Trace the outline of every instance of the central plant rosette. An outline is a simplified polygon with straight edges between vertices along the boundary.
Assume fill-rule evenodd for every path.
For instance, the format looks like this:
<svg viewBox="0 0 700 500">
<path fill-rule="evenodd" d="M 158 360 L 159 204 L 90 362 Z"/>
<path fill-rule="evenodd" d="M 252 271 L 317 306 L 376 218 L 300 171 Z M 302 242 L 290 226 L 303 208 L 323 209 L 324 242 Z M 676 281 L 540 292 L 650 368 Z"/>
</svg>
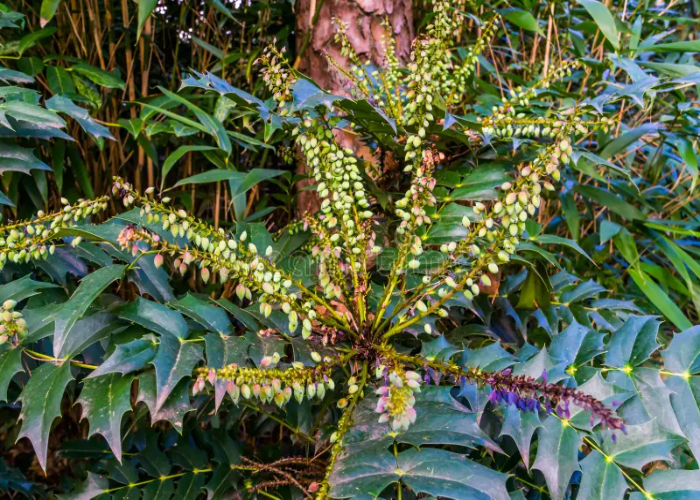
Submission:
<svg viewBox="0 0 700 500">
<path fill-rule="evenodd" d="M 284 54 L 271 47 L 260 57 L 265 80 L 273 94 L 281 122 L 294 140 L 321 202 L 319 212 L 303 214 L 303 228 L 291 225 L 286 231 L 307 230 L 311 235 L 304 249 L 314 266 L 309 279 L 300 278 L 275 262 L 273 246 L 258 248 L 245 231 L 236 234 L 212 227 L 181 209 L 172 208 L 170 198 L 158 198 L 151 187 L 142 194 L 117 177 L 112 191 L 128 206 L 139 206 L 144 224 L 127 226 L 119 236 L 120 245 L 131 248 L 134 256 L 154 254 L 157 267 L 172 258 L 172 266 L 183 275 L 195 268 L 204 283 L 232 284 L 240 301 L 258 301 L 260 313 L 266 317 L 279 310 L 287 317 L 288 336 L 298 334 L 310 344 L 313 366 L 285 362 L 283 352 L 263 357 L 259 367 L 199 368 L 193 391 L 206 391 L 207 385 L 229 394 L 234 402 L 253 399 L 283 407 L 292 399 L 322 399 L 337 386 L 332 376 L 344 369 L 343 396 L 336 404 L 344 412 L 330 441 L 335 442 L 328 470 L 330 474 L 352 419 L 353 410 L 365 393 L 375 392 L 378 423 L 388 423 L 395 432 L 406 430 L 420 417 L 415 408 L 416 396 L 427 383 L 474 384 L 490 387 L 490 401 L 515 405 L 520 411 L 544 411 L 566 420 L 571 402 L 591 412 L 591 419 L 613 430 L 625 430 L 621 419 L 600 401 L 574 389 L 549 383 L 546 370 L 539 378 L 468 368 L 450 360 L 422 354 L 405 354 L 394 339 L 417 328 L 433 336 L 435 321 L 448 317 L 456 299 L 470 303 L 491 286 L 516 253 L 531 220 L 571 159 L 575 140 L 597 130 L 607 131 L 613 122 L 588 105 L 575 105 L 545 117 L 520 112 L 538 92 L 577 69 L 578 61 L 562 62 L 530 89 L 515 88 L 490 115 L 477 118 L 482 134 L 468 134 L 475 145 L 521 137 L 539 145 L 532 156 L 517 167 L 516 174 L 501 184 L 496 200 L 477 200 L 462 206 L 460 238 L 435 244 L 427 240 L 428 230 L 439 220 L 442 207 L 451 199 L 449 193 L 436 196 L 439 173 L 446 168 L 447 158 L 431 135 L 443 111 L 433 107 L 436 96 L 448 91 L 448 104 L 458 102 L 486 39 L 494 33 L 495 19 L 484 27 L 483 35 L 454 73 L 458 78 L 448 78 L 451 39 L 458 23 L 442 2 L 436 2 L 436 15 L 425 39 L 420 39 L 405 76 L 391 63 L 385 71 L 383 88 L 376 87 L 345 39 L 343 25 L 337 36 L 354 67 L 347 75 L 359 100 L 370 103 L 389 124 L 402 127 L 394 139 L 403 150 L 404 174 L 410 178 L 404 195 L 380 204 L 364 159 L 339 144 L 335 133 L 353 120 L 353 109 L 333 104 L 342 101 L 319 90 L 315 105 L 297 106 L 293 89 L 302 77 L 290 68 Z M 226 83 L 212 75 L 201 75 L 195 86 L 226 90 Z M 391 263 L 387 276 L 376 275 L 377 259 L 387 257 Z M 437 265 L 423 267 L 427 253 L 440 255 Z M 324 481 L 319 494 L 328 494 L 328 484 Z M 403 102 L 394 98 L 405 91 Z"/>
</svg>

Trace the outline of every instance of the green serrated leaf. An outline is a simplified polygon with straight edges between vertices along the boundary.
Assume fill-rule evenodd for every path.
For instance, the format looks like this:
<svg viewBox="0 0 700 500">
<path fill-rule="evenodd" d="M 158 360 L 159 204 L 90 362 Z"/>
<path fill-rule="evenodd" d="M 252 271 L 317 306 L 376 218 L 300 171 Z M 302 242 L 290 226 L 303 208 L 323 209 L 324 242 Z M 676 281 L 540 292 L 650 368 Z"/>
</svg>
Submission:
<svg viewBox="0 0 700 500">
<path fill-rule="evenodd" d="M 189 390 L 190 385 L 188 380 L 181 380 L 172 390 L 159 407 L 157 406 L 158 402 L 156 377 L 152 371 L 149 371 L 139 375 L 139 388 L 137 401 L 145 403 L 149 409 L 151 417 L 151 423 L 155 423 L 159 421 L 167 421 L 171 423 L 177 432 L 182 432 L 183 426 L 183 422 L 185 414 L 193 409 L 190 403 Z"/>
<path fill-rule="evenodd" d="M 529 468 L 530 446 L 533 436 L 537 429 L 543 426 L 536 412 L 525 412 L 521 411 L 513 405 L 506 405 L 504 411 L 504 419 L 501 431 L 501 435 L 508 435 L 514 440 L 526 467 Z"/>
<path fill-rule="evenodd" d="M 700 497 L 700 470 L 663 470 L 657 469 L 644 479 L 644 487 L 654 500 L 691 500 Z M 648 500 L 649 497 L 640 492 L 636 492 L 631 495 L 630 500 Z"/>
<path fill-rule="evenodd" d="M 210 331 L 226 335 L 232 333 L 232 325 L 225 311 L 222 309 L 212 304 L 199 299 L 190 294 L 177 301 L 169 303 L 170 306 L 180 311 L 193 319 Z"/>
<path fill-rule="evenodd" d="M 401 481 L 417 493 L 426 493 L 438 497 L 459 500 L 470 498 L 489 498 L 495 500 L 510 500 L 506 487 L 506 482 L 508 475 L 501 473 L 470 460 L 462 455 L 444 450 L 427 448 L 425 449 L 410 449 L 399 454 L 398 459 Z"/>
<path fill-rule="evenodd" d="M 550 417 L 545 421 L 543 427 L 538 430 L 538 453 L 532 468 L 540 471 L 545 477 L 551 498 L 555 500 L 562 500 L 565 496 L 573 473 L 579 470 L 578 455 L 581 439 L 575 429 L 554 417 Z"/>
<path fill-rule="evenodd" d="M 648 359 L 653 352 L 658 348 L 657 337 L 660 322 L 655 316 L 630 316 L 621 328 L 614 332 L 609 342 L 606 357 L 606 365 L 622 368 L 628 365 L 633 367 L 638 366 Z"/>
<path fill-rule="evenodd" d="M 206 476 L 202 473 L 186 473 L 178 482 L 175 497 L 179 500 L 194 500 L 199 497 L 206 481 Z"/>
<path fill-rule="evenodd" d="M 17 373 L 24 372 L 24 368 L 22 364 L 22 348 L 15 348 L 11 345 L 7 343 L 0 347 L 0 401 L 7 401 L 8 396 L 7 392 L 12 379 Z"/>
<path fill-rule="evenodd" d="M 117 460 L 121 462 L 122 458 L 121 435 L 120 431 L 122 418 L 125 413 L 131 410 L 131 387 L 134 379 L 134 375 L 124 376 L 114 373 L 86 379 L 78 401 L 82 409 L 82 419 L 87 419 L 90 427 L 90 435 L 99 434 L 103 436 L 114 453 Z"/>
<path fill-rule="evenodd" d="M 60 416 L 60 407 L 64 391 L 69 382 L 73 379 L 70 369 L 70 363 L 66 362 L 58 366 L 51 363 L 44 363 L 34 371 L 18 400 L 23 404 L 19 419 L 23 422 L 18 438 L 26 437 L 31 441 L 38 461 L 42 469 L 46 470 L 49 434 L 54 419 Z"/>
<path fill-rule="evenodd" d="M 70 493 L 62 495 L 58 495 L 58 498 L 62 500 L 90 500 L 106 492 L 109 488 L 109 481 L 106 476 L 88 472 L 88 478 Z"/>
<path fill-rule="evenodd" d="M 3 303 L 7 300 L 12 300 L 19 302 L 27 298 L 40 294 L 42 290 L 56 288 L 59 286 L 52 283 L 35 281 L 31 279 L 31 273 L 19 279 L 10 282 L 4 285 L 0 286 L 0 303 Z"/>
<path fill-rule="evenodd" d="M 660 428 L 654 420 L 638 425 L 627 425 L 625 434 L 617 435 L 616 443 L 609 439 L 603 441 L 603 449 L 607 455 L 612 457 L 616 463 L 634 469 L 641 470 L 645 465 L 654 461 L 663 461 L 672 459 L 670 452 L 675 448 L 688 440 L 684 437 Z"/>
<path fill-rule="evenodd" d="M 54 316 L 55 324 L 53 346 L 55 355 L 60 358 L 65 356 L 66 345 L 72 330 L 79 318 L 86 312 L 88 308 L 107 286 L 122 276 L 126 267 L 125 265 L 112 265 L 95 271 L 84 278 L 69 300 L 65 302 Z"/>
<path fill-rule="evenodd" d="M 157 395 L 153 410 L 156 414 L 161 410 L 168 397 L 182 379 L 191 376 L 194 366 L 203 359 L 202 354 L 202 347 L 193 343 L 183 343 L 174 336 L 160 336 L 160 343 L 155 357 L 150 363 L 155 367 L 157 386 Z"/>
<path fill-rule="evenodd" d="M 119 317 L 140 325 L 148 329 L 161 335 L 167 336 L 171 335 L 181 339 L 186 339 L 190 331 L 181 313 L 164 305 L 156 302 L 137 297 L 135 301 L 129 303 L 119 308 L 116 313 Z"/>
<path fill-rule="evenodd" d="M 143 497 L 141 498 L 152 500 L 170 500 L 174 492 L 175 488 L 173 479 L 167 479 L 165 480 L 157 480 L 147 485 L 143 489 Z"/>
<path fill-rule="evenodd" d="M 617 465 L 612 462 L 608 461 L 604 455 L 597 451 L 593 450 L 581 463 L 581 467 L 583 472 L 578 494 L 579 497 L 592 500 L 623 500 L 627 488 L 627 483 L 622 473 Z"/>
<path fill-rule="evenodd" d="M 107 359 L 94 371 L 86 378 L 96 377 L 112 373 L 117 373 L 126 374 L 144 368 L 155 357 L 157 343 L 155 335 L 147 335 L 142 338 L 134 340 L 125 344 L 118 344 L 111 356 Z"/>
</svg>

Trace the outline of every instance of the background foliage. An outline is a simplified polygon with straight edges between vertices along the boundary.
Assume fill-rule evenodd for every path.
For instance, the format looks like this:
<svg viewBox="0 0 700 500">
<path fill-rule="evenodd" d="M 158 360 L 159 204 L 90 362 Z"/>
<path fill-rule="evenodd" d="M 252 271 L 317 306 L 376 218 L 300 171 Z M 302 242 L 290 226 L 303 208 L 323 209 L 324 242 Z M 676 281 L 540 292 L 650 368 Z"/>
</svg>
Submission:
<svg viewBox="0 0 700 500">
<path fill-rule="evenodd" d="M 359 403 L 331 479 L 333 496 L 407 496 L 526 498 L 693 498 L 698 492 L 700 334 L 696 331 L 700 266 L 697 261 L 698 41 L 694 5 L 582 1 L 577 3 L 480 3 L 457 6 L 469 15 L 452 51 L 456 66 L 479 39 L 485 42 L 474 73 L 466 78 L 465 99 L 438 106 L 443 123 L 428 130 L 447 160 L 437 180 L 442 209 L 424 240 L 437 246 L 462 237 L 460 222 L 477 200 L 495 200 L 498 188 L 534 147 L 527 136 L 483 146 L 473 138 L 483 132 L 476 117 L 490 116 L 510 89 L 527 88 L 563 61 L 580 59 L 582 66 L 522 107 L 529 117 L 548 117 L 552 108 L 583 102 L 615 119 L 614 129 L 589 135 L 577 147 L 556 191 L 545 199 L 520 246 L 521 254 L 494 277 L 495 285 L 474 302 L 454 304 L 447 319 L 434 317 L 400 340 L 402 352 L 490 371 L 506 370 L 575 387 L 615 407 L 629 429 L 612 444 L 609 432 L 592 426 L 587 413 L 574 407 L 562 419 L 488 403 L 488 389 L 469 384 L 425 388 L 415 403 L 420 418 L 408 431 L 391 434 L 373 411 L 371 396 Z M 283 410 L 250 401 L 237 407 L 207 394 L 191 395 L 191 375 L 196 366 L 255 365 L 274 352 L 287 353 L 286 361 L 314 365 L 310 348 L 298 337 L 260 337 L 256 332 L 270 328 L 285 332 L 285 318 L 264 314 L 227 288 L 157 267 L 153 255 L 134 259 L 116 243 L 124 224 L 142 222 L 138 211 L 126 211 L 110 196 L 105 214 L 93 214 L 90 225 L 61 233 L 67 241 L 45 260 L 4 265 L 0 299 L 16 301 L 28 328 L 20 350 L 0 345 L 1 453 L 0 488 L 10 496 L 49 497 L 56 495 L 164 498 L 300 496 L 300 489 L 284 484 L 280 470 L 323 478 L 331 436 L 342 413 L 334 406 L 344 387 L 322 402 L 291 403 Z M 292 141 L 254 62 L 270 42 L 296 60 L 294 5 L 287 3 L 49 1 L 9 2 L 0 6 L 0 167 L 4 218 L 10 221 L 62 207 L 62 202 L 108 195 L 114 174 L 128 179 L 138 191 L 154 185 L 195 216 L 238 235 L 245 231 L 260 250 L 272 244 L 276 262 L 288 270 L 309 270 L 297 251 L 309 235 L 279 231 L 295 220 L 299 187 Z M 386 208 L 405 193 L 408 178 L 401 174 L 405 133 L 370 100 L 355 93 L 356 100 L 336 102 L 375 154 L 364 159 L 376 205 Z M 333 99 L 301 77 L 294 85 L 295 112 Z M 413 5 L 418 33 L 433 19 L 432 5 Z M 391 254 L 381 254 L 376 263 L 378 285 L 394 263 Z M 489 38 L 478 29 L 496 10 L 503 16 Z M 282 460 L 300 454 L 315 459 L 299 470 Z M 398 220 L 387 208 L 387 236 Z"/>
</svg>

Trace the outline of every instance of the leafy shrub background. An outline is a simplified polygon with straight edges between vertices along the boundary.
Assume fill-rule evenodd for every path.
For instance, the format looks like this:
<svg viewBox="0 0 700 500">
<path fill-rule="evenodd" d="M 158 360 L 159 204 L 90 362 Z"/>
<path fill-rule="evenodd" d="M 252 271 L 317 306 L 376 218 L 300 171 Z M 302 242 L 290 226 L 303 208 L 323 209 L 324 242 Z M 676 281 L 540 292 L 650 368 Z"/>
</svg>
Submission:
<svg viewBox="0 0 700 500">
<path fill-rule="evenodd" d="M 357 71 L 350 98 L 328 94 L 291 69 L 288 80 L 271 81 L 291 94 L 279 109 L 254 62 L 277 39 L 295 61 L 292 6 L 288 3 L 204 4 L 19 3 L 0 6 L 3 66 L 0 70 L 0 166 L 5 219 L 39 218 L 71 203 L 77 226 L 61 228 L 21 258 L 11 245 L 40 237 L 9 221 L 3 228 L 1 300 L 22 316 L 3 318 L 8 333 L 0 355 L 3 449 L 0 487 L 10 495 L 94 497 L 297 497 L 324 492 L 340 498 L 364 495 L 470 497 L 681 498 L 699 495 L 697 374 L 700 342 L 696 329 L 697 235 L 697 27 L 691 7 L 587 2 L 495 5 L 446 4 L 451 19 L 468 12 L 456 35 L 442 36 L 425 27 L 435 22 L 434 5 L 414 5 L 419 36 L 453 45 L 449 63 L 425 84 L 436 108 L 422 135 L 386 89 L 427 69 L 399 70 L 390 57 L 381 81 L 370 69 Z M 358 343 L 339 333 L 316 330 L 309 341 L 290 329 L 278 303 L 271 314 L 230 285 L 204 279 L 202 259 L 180 273 L 168 254 L 163 268 L 152 253 L 136 259 L 117 242 L 126 224 L 140 225 L 181 246 L 138 211 L 120 208 L 123 193 L 109 194 L 113 175 L 123 176 L 140 193 L 149 185 L 173 200 L 168 204 L 241 239 L 243 231 L 260 252 L 271 246 L 273 263 L 305 284 L 321 270 L 309 244 L 319 231 L 306 231 L 295 213 L 301 176 L 287 160 L 300 161 L 291 133 L 297 117 L 314 117 L 330 103 L 374 155 L 360 157 L 362 179 L 378 222 L 375 241 L 383 250 L 371 264 L 366 304 L 375 312 L 384 288 L 399 272 L 442 279 L 440 246 L 466 239 L 465 216 L 477 224 L 476 201 L 493 206 L 506 183 L 550 143 L 530 125 L 567 119 L 567 108 L 612 121 L 577 135 L 554 192 L 544 193 L 536 217 L 527 219 L 517 253 L 490 275 L 477 298 L 454 300 L 444 318 L 435 310 L 382 344 L 379 359 L 414 368 L 429 379 L 415 396 L 416 423 L 393 433 L 374 411 L 375 358 L 345 361 L 326 397 L 286 403 L 223 399 L 198 369 L 234 363 L 263 371 L 276 352 L 283 368 L 298 362 L 313 371 L 316 353 L 333 357 Z M 556 416 L 489 401 L 490 386 L 477 372 L 511 372 L 582 391 L 616 410 L 628 429 L 615 438 L 575 404 Z M 430 222 L 416 230 L 426 250 L 414 260 L 402 254 L 396 205 L 410 185 L 411 153 L 428 143 L 445 156 L 435 174 L 438 205 L 429 211 Z M 503 98 L 540 84 L 539 91 L 513 101 L 517 110 L 510 123 L 497 116 Z M 579 63 L 543 90 L 544 75 L 575 60 Z M 79 198 L 98 199 L 99 210 L 87 214 Z M 406 278 L 394 307 L 417 285 Z M 454 366 L 473 378 L 449 377 Z M 404 105 L 416 100 L 399 89 Z M 490 25 L 495 8 L 501 17 Z"/>
</svg>

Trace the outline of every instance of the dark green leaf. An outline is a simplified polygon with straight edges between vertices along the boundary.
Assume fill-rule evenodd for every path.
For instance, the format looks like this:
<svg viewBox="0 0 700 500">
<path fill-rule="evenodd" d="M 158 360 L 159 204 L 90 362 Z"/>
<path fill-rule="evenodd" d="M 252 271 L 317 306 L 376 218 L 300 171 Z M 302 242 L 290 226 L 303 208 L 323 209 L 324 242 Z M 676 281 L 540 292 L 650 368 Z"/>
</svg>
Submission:
<svg viewBox="0 0 700 500">
<path fill-rule="evenodd" d="M 183 380 L 177 384 L 161 406 L 157 410 L 157 395 L 156 378 L 153 373 L 150 371 L 139 375 L 139 389 L 137 400 L 146 404 L 150 411 L 152 424 L 161 421 L 169 421 L 178 432 L 182 432 L 183 426 L 183 422 L 185 414 L 193 409 L 190 404 L 189 392 L 190 380 Z"/>
<path fill-rule="evenodd" d="M 186 339 L 189 333 L 189 330 L 186 322 L 179 312 L 156 302 L 137 297 L 135 301 L 127 304 L 119 308 L 116 312 L 119 317 L 140 325 L 152 331 L 165 336 L 172 335 L 180 339 Z"/>
<path fill-rule="evenodd" d="M 7 401 L 8 397 L 7 393 L 11 380 L 17 373 L 24 372 L 24 368 L 22 364 L 22 348 L 15 348 L 8 343 L 6 343 L 0 347 L 0 401 Z"/>
<path fill-rule="evenodd" d="M 56 288 L 59 286 L 52 283 L 35 281 L 31 279 L 31 274 L 28 274 L 20 279 L 12 281 L 4 285 L 0 286 L 0 303 L 3 303 L 7 300 L 12 300 L 19 302 L 27 298 L 40 294 L 42 290 Z"/>
<path fill-rule="evenodd" d="M 545 477 L 551 498 L 555 500 L 563 500 L 573 473 L 579 470 L 578 457 L 578 450 L 582 440 L 575 429 L 554 417 L 549 417 L 544 423 L 543 427 L 539 429 L 538 453 L 535 462 L 532 467 L 542 472 Z"/>
<path fill-rule="evenodd" d="M 90 430 L 89 436 L 96 434 L 102 435 L 109 445 L 118 461 L 122 461 L 121 432 L 120 432 L 122 416 L 131 409 L 131 386 L 135 377 L 131 375 L 127 376 L 112 373 L 104 376 L 86 379 L 80 397 L 77 402 L 82 406 L 82 419 L 88 419 Z"/>
<path fill-rule="evenodd" d="M 51 91 L 54 95 L 63 95 L 76 92 L 75 86 L 68 72 L 63 67 L 51 65 L 47 67 L 46 71 L 48 84 Z"/>
<path fill-rule="evenodd" d="M 22 427 L 17 439 L 26 437 L 31 441 L 38 461 L 41 467 L 46 471 L 49 435 L 54 419 L 60 416 L 60 408 L 65 388 L 73 378 L 70 369 L 70 363 L 66 362 L 56 366 L 52 363 L 44 363 L 34 371 L 18 400 L 23 404 L 19 419 L 22 420 Z"/>
<path fill-rule="evenodd" d="M 107 88 L 116 88 L 124 90 L 125 84 L 121 79 L 113 73 L 95 67 L 82 62 L 70 67 L 70 71 L 74 71 L 84 76 L 97 85 Z"/>
<path fill-rule="evenodd" d="M 184 343 L 174 336 L 166 335 L 160 337 L 160 343 L 155 357 L 151 363 L 155 368 L 157 384 L 155 405 L 151 410 L 156 413 L 160 412 L 168 397 L 182 379 L 191 375 L 195 365 L 202 360 L 202 347 L 193 343 Z"/>
<path fill-rule="evenodd" d="M 640 470 L 647 464 L 654 461 L 663 461 L 672 459 L 670 452 L 678 446 L 687 441 L 684 437 L 667 431 L 661 428 L 653 420 L 643 424 L 627 426 L 626 433 L 617 436 L 617 442 L 613 443 L 612 440 L 604 440 L 602 449 L 619 464 L 634 469 Z"/>
<path fill-rule="evenodd" d="M 106 492 L 109 488 L 109 482 L 107 477 L 90 472 L 88 472 L 88 478 L 74 490 L 68 494 L 62 495 L 58 495 L 58 498 L 62 500 L 90 500 Z"/>
<path fill-rule="evenodd" d="M 438 497 L 459 500 L 470 498 L 488 498 L 496 500 L 510 500 L 506 488 L 506 481 L 508 476 L 472 461 L 462 455 L 444 450 L 424 448 L 426 449 L 410 449 L 399 454 L 398 463 L 402 482 L 416 492 L 425 493 Z"/>
<path fill-rule="evenodd" d="M 700 470 L 665 470 L 657 469 L 644 479 L 644 489 L 656 500 L 691 500 L 700 496 Z M 642 493 L 634 492 L 629 500 L 646 500 L 649 498 Z"/>
<path fill-rule="evenodd" d="M 158 0 L 138 0 L 138 14 L 137 37 L 137 41 L 141 34 L 146 21 L 151 15 L 158 3 Z"/>
<path fill-rule="evenodd" d="M 86 110 L 76 105 L 69 98 L 59 95 L 57 95 L 46 101 L 46 107 L 51 110 L 64 113 L 70 116 L 77 121 L 84 130 L 95 138 L 103 137 L 114 140 L 114 138 L 106 127 L 97 123 L 88 113 Z"/>
<path fill-rule="evenodd" d="M 125 344 L 120 344 L 116 346 L 114 351 L 110 357 L 106 360 L 94 371 L 86 378 L 95 377 L 112 373 L 117 373 L 126 374 L 144 368 L 152 360 L 155 355 L 157 343 L 155 335 L 147 335 L 142 338 L 134 340 Z"/>
<path fill-rule="evenodd" d="M 504 13 L 504 17 L 515 25 L 526 30 L 537 32 L 543 35 L 543 33 L 537 21 L 530 12 L 515 8 L 511 8 Z"/>
<path fill-rule="evenodd" d="M 36 44 L 36 42 L 42 39 L 50 36 L 54 34 L 58 29 L 54 27 L 45 27 L 38 30 L 29 33 L 25 35 L 20 39 L 19 44 L 18 51 L 20 56 L 28 49 Z"/>
<path fill-rule="evenodd" d="M 87 310 L 92 303 L 102 292 L 110 284 L 121 277 L 126 267 L 125 265 L 113 265 L 98 270 L 84 278 L 69 300 L 65 302 L 54 316 L 55 324 L 53 344 L 54 353 L 59 358 L 65 355 L 64 351 L 72 330 L 78 320 Z"/>
<path fill-rule="evenodd" d="M 210 331 L 226 335 L 232 333 L 232 326 L 225 311 L 222 309 L 199 299 L 188 293 L 185 297 L 175 302 L 171 302 L 169 305 L 185 314 L 193 319 Z"/>
<path fill-rule="evenodd" d="M 187 473 L 178 481 L 175 498 L 179 500 L 194 500 L 199 497 L 201 491 L 206 481 L 206 476 L 202 473 Z"/>
<path fill-rule="evenodd" d="M 504 411 L 504 420 L 500 435 L 508 435 L 514 440 L 523 460 L 525 466 L 529 468 L 530 446 L 533 436 L 537 429 L 543 426 L 536 412 L 524 412 L 520 410 L 514 405 L 506 405 Z"/>
</svg>

